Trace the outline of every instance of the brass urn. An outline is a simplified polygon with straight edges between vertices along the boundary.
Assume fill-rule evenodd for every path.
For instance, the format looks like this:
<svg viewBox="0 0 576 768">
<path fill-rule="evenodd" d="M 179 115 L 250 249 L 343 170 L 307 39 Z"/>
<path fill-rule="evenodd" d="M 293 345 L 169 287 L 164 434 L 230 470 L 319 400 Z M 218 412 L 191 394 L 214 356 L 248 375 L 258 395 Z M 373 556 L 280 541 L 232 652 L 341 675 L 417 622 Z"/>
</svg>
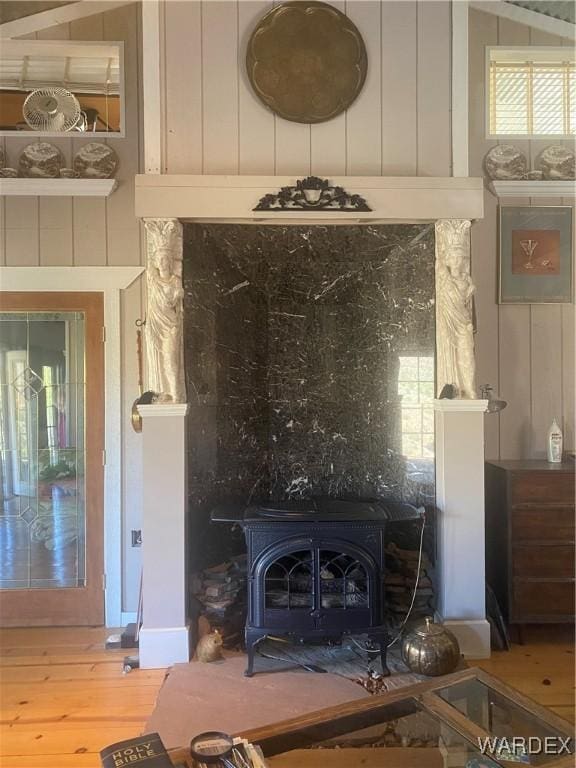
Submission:
<svg viewBox="0 0 576 768">
<path fill-rule="evenodd" d="M 458 641 L 452 633 L 440 624 L 435 624 L 432 617 L 427 617 L 423 625 L 418 626 L 404 637 L 402 644 L 402 659 L 412 672 L 430 676 L 439 676 L 455 671 L 460 658 L 460 651 Z"/>
</svg>

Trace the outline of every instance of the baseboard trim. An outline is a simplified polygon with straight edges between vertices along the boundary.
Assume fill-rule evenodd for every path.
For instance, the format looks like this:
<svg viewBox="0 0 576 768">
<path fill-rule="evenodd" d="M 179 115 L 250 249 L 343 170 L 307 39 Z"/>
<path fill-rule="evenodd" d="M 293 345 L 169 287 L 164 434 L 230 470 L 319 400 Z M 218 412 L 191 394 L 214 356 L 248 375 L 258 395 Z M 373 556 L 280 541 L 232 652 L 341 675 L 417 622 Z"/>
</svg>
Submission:
<svg viewBox="0 0 576 768">
<path fill-rule="evenodd" d="M 490 658 L 491 653 L 490 634 L 490 623 L 485 619 L 444 619 L 438 615 L 438 620 L 455 635 L 459 643 L 461 652 L 464 657 L 468 659 L 481 659 Z"/>
<path fill-rule="evenodd" d="M 190 659 L 190 627 L 187 625 L 182 627 L 166 628 L 147 628 L 143 625 L 139 634 L 139 662 L 140 668 L 165 668 L 177 663 L 187 663 Z"/>
</svg>

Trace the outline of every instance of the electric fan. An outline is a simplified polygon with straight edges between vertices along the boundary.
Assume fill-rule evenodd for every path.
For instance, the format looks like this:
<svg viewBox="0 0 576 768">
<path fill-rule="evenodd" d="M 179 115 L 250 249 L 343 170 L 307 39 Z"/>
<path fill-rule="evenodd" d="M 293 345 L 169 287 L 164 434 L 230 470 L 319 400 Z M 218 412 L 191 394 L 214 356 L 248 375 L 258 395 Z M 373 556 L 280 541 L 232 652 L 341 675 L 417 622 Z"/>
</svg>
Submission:
<svg viewBox="0 0 576 768">
<path fill-rule="evenodd" d="M 56 87 L 52 88 L 43 88 L 32 91 L 27 97 L 23 105 L 23 116 L 27 124 L 34 130 L 43 131 L 66 132 L 74 129 L 81 118 L 81 108 L 79 102 L 73 94 L 64 88 Z"/>
</svg>

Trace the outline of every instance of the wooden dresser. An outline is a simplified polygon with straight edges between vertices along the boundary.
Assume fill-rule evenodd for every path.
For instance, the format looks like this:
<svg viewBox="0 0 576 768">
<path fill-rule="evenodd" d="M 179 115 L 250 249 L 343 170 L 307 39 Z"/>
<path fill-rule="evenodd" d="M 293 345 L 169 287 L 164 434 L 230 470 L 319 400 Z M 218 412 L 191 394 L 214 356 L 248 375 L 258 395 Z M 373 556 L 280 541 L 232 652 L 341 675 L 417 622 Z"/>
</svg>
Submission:
<svg viewBox="0 0 576 768">
<path fill-rule="evenodd" d="M 485 470 L 486 496 L 486 578 L 495 593 L 503 613 L 510 624 L 574 622 L 575 613 L 575 552 L 574 461 L 551 465 L 544 461 L 488 461 Z"/>
</svg>

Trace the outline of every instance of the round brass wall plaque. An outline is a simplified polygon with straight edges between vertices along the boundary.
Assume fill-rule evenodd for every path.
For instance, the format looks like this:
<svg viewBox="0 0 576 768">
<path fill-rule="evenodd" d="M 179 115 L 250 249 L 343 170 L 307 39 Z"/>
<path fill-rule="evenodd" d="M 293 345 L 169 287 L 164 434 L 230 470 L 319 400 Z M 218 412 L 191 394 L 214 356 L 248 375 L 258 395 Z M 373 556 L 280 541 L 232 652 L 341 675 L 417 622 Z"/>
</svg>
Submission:
<svg viewBox="0 0 576 768">
<path fill-rule="evenodd" d="M 366 78 L 367 58 L 364 42 L 357 28 L 343 13 L 326 3 L 299 1 L 283 3 L 269 12 L 261 19 L 248 42 L 247 53 L 247 71 L 250 82 L 257 96 L 275 113 L 288 120 L 303 123 L 317 123 L 329 120 L 348 108 L 361 91 Z"/>
</svg>

